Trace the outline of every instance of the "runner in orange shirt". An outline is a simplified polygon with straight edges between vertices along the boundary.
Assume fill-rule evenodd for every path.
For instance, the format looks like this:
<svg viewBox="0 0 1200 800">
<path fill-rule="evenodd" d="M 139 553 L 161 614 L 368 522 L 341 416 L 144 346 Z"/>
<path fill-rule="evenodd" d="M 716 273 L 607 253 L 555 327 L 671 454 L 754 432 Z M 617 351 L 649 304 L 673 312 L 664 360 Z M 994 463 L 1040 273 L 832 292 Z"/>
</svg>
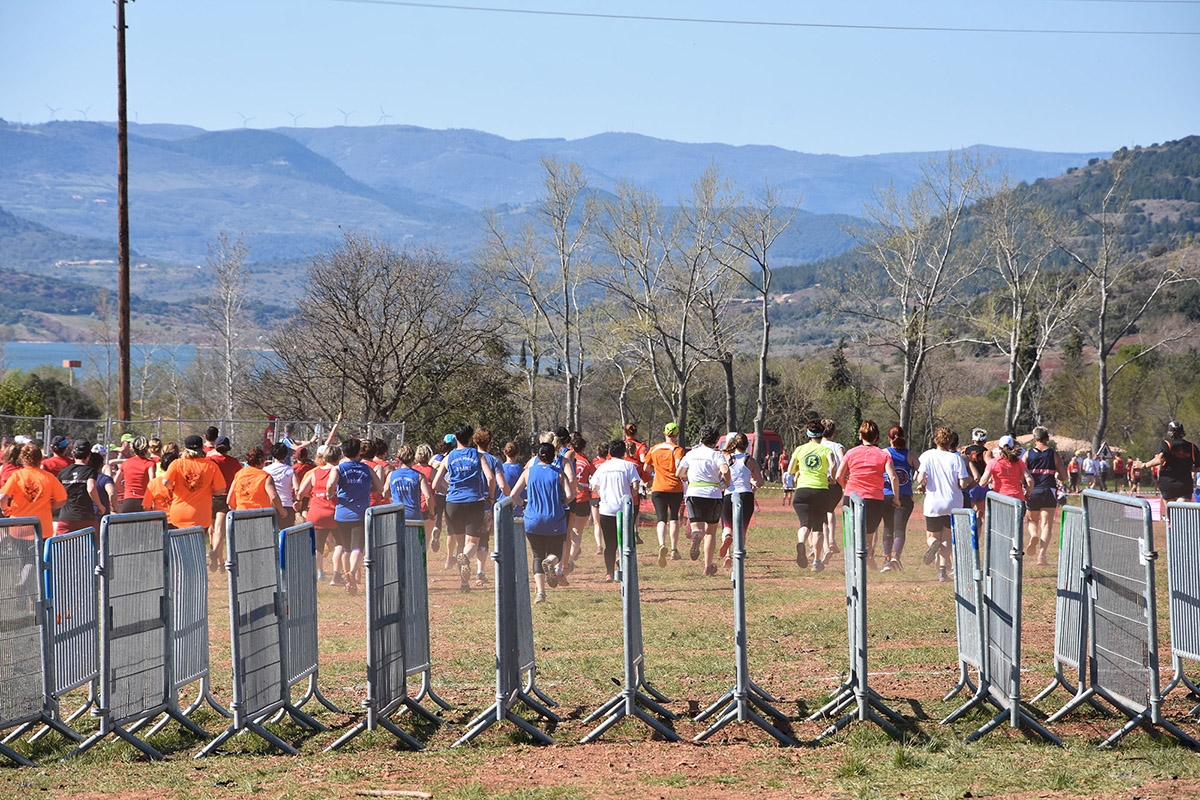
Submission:
<svg viewBox="0 0 1200 800">
<path fill-rule="evenodd" d="M 0 507 L 7 517 L 36 517 L 41 521 L 43 537 L 47 538 L 55 533 L 52 511 L 66 503 L 67 495 L 64 487 L 53 474 L 42 469 L 42 452 L 36 444 L 19 445 L 22 466 L 11 474 L 0 491 Z M 25 541 L 34 541 L 33 529 L 16 528 L 11 531 L 13 538 Z"/>
<path fill-rule="evenodd" d="M 228 491 L 228 503 L 231 510 L 273 508 L 281 518 L 283 509 L 273 478 L 263 467 L 265 455 L 261 447 L 255 446 L 246 455 L 246 466 L 239 470 L 234 477 Z"/>
<path fill-rule="evenodd" d="M 664 441 L 649 449 L 645 461 L 646 472 L 653 473 L 653 482 L 651 486 L 651 497 L 657 517 L 657 533 L 659 545 L 658 565 L 665 568 L 668 558 L 668 532 L 670 560 L 679 560 L 678 544 L 680 509 L 683 500 L 684 486 L 675 473 L 685 452 L 678 444 L 679 427 L 674 421 L 664 427 Z"/>
<path fill-rule="evenodd" d="M 226 483 L 217 465 L 211 460 L 206 458 L 203 449 L 203 437 L 191 434 L 184 440 L 184 448 L 179 458 L 172 462 L 165 475 L 164 486 L 172 491 L 173 497 L 167 517 L 171 528 L 182 528 L 195 526 L 210 529 L 213 521 L 212 500 L 214 493 L 226 488 Z"/>
</svg>

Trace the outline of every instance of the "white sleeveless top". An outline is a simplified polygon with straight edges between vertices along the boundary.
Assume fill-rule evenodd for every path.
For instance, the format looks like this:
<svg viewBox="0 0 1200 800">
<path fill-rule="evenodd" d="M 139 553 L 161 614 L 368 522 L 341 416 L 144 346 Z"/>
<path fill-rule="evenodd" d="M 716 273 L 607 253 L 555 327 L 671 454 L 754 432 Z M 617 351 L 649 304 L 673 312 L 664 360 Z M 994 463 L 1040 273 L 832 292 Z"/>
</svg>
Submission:
<svg viewBox="0 0 1200 800">
<path fill-rule="evenodd" d="M 730 469 L 730 483 L 724 494 L 754 492 L 751 483 L 751 473 L 746 465 L 747 453 L 734 453 Z"/>
</svg>

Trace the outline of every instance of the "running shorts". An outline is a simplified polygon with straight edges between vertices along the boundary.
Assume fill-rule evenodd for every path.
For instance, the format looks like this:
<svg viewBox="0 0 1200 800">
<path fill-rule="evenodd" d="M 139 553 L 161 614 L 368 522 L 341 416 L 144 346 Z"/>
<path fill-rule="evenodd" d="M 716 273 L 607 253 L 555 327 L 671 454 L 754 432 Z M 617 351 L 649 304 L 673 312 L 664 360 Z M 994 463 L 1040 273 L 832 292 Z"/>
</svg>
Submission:
<svg viewBox="0 0 1200 800">
<path fill-rule="evenodd" d="M 658 522 L 678 521 L 679 513 L 683 498 L 683 492 L 670 492 L 656 491 L 651 494 L 652 501 Z"/>
</svg>

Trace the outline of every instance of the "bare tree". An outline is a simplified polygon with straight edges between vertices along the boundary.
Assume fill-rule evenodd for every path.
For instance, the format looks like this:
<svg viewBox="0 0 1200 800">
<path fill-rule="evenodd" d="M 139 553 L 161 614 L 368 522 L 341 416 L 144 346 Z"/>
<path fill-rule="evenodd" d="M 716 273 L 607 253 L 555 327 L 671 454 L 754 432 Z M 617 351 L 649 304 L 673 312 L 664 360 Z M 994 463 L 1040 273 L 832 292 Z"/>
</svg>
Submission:
<svg viewBox="0 0 1200 800">
<path fill-rule="evenodd" d="M 568 427 L 579 429 L 584 351 L 581 333 L 579 291 L 586 273 L 586 251 L 596 212 L 586 197 L 587 183 L 581 166 L 575 162 L 562 162 L 553 157 L 542 157 L 544 195 L 536 206 L 537 221 L 515 234 L 506 232 L 494 214 L 486 215 L 488 238 L 484 252 L 484 261 L 490 268 L 491 279 L 500 290 L 501 301 L 510 311 L 508 318 L 514 321 L 531 345 L 536 347 L 543 338 L 562 363 L 566 385 Z"/>
<path fill-rule="evenodd" d="M 726 244 L 741 257 L 723 264 L 758 294 L 761 331 L 758 352 L 758 376 L 753 455 L 758 461 L 763 458 L 765 445 L 763 435 L 767 410 L 767 361 L 770 351 L 770 297 L 772 278 L 770 251 L 779 236 L 789 227 L 795 216 L 799 204 L 785 207 L 778 191 L 767 182 L 753 205 L 737 204 L 731 217 Z"/>
<path fill-rule="evenodd" d="M 236 419 L 237 390 L 245 371 L 243 360 L 239 358 L 238 336 L 243 322 L 242 315 L 250 277 L 244 262 L 249 251 L 242 234 L 232 241 L 227 233 L 220 232 L 215 243 L 209 246 L 206 262 L 211 274 L 211 283 L 206 301 L 198 309 L 203 320 L 215 334 L 221 370 L 221 413 L 226 421 Z"/>
<path fill-rule="evenodd" d="M 971 319 L 971 326 L 982 332 L 984 337 L 975 340 L 995 347 L 1008 361 L 1008 374 L 1004 416 L 1004 431 L 1013 434 L 1045 354 L 1059 339 L 1063 331 L 1073 323 L 1083 297 L 1082 283 L 1074 271 L 1051 268 L 1051 257 L 1058 249 L 1055 232 L 1060 225 L 1031 193 L 1006 187 L 978 203 L 975 211 L 982 220 L 988 253 L 984 269 L 999 278 L 1003 292 Z"/>
<path fill-rule="evenodd" d="M 1114 157 L 1106 164 L 1111 179 L 1095 204 L 1080 204 L 1080 225 L 1073 238 L 1062 237 L 1058 242 L 1087 279 L 1089 324 L 1080 327 L 1081 334 L 1096 348 L 1098 415 L 1092 438 L 1092 450 L 1098 450 L 1105 439 L 1109 420 L 1111 389 L 1116 378 L 1128 366 L 1171 343 L 1190 336 L 1196 329 L 1196 324 L 1171 325 L 1140 343 L 1140 347 L 1117 350 L 1118 343 L 1124 338 L 1135 334 L 1147 313 L 1163 303 L 1174 288 L 1197 280 L 1196 270 L 1179 254 L 1159 259 L 1146 259 L 1128 249 L 1121 240 L 1129 203 L 1121 183 L 1129 164 L 1126 159 Z M 1109 364 L 1115 354 L 1115 366 Z"/>
<path fill-rule="evenodd" d="M 597 270 L 595 281 L 625 313 L 627 329 L 633 329 L 641 344 L 641 357 L 657 394 L 682 430 L 686 428 L 688 385 L 695 370 L 710 357 L 697 336 L 697 312 L 702 293 L 719 282 L 722 275 L 714 250 L 722 245 L 723 203 L 719 172 L 711 167 L 694 183 L 691 195 L 681 201 L 680 211 L 668 226 L 658 198 L 651 192 L 623 183 L 617 186 L 615 199 L 606 204 L 599 231 L 616 266 L 610 271 Z"/>
<path fill-rule="evenodd" d="M 385 241 L 353 231 L 334 249 L 314 256 L 308 269 L 304 313 L 270 334 L 273 361 L 259 371 L 264 393 L 259 403 L 280 403 L 285 414 L 308 419 L 314 410 L 323 418 L 332 418 L 341 411 L 370 423 L 405 419 L 439 400 L 442 385 L 476 364 L 496 337 L 490 323 L 479 314 L 483 286 L 464 277 L 459 266 L 427 251 L 401 252 Z"/>
<path fill-rule="evenodd" d="M 984 193 L 983 173 L 986 166 L 975 153 L 951 151 L 943 161 L 930 160 L 913 186 L 903 194 L 892 185 L 877 190 L 874 200 L 864 208 L 870 227 L 852 231 L 872 269 L 833 276 L 831 301 L 833 309 L 862 319 L 865 339 L 896 350 L 902 367 L 898 405 L 900 424 L 907 430 L 911 425 L 917 388 L 929 353 L 952 342 L 949 337 L 937 335 L 935 324 L 955 306 L 970 277 L 978 270 L 978 263 L 963 246 L 963 224 L 967 207 Z"/>
</svg>

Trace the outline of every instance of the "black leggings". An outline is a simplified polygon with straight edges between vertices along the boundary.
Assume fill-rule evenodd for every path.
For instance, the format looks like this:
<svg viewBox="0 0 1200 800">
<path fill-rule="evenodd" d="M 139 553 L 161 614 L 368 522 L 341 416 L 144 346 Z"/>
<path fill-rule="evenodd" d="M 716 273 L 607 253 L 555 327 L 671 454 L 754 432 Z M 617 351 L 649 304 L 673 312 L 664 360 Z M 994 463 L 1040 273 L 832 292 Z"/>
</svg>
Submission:
<svg viewBox="0 0 1200 800">
<path fill-rule="evenodd" d="M 560 553 L 563 549 L 564 536 L 531 534 L 525 533 L 533 554 L 533 575 L 544 574 L 543 561 L 551 555 L 561 558 Z"/>
<path fill-rule="evenodd" d="M 883 516 L 883 552 L 885 556 L 900 559 L 906 540 L 906 528 L 914 507 L 914 502 L 912 496 L 900 495 L 900 507 L 891 507 L 885 508 Z"/>
<path fill-rule="evenodd" d="M 603 554 L 607 574 L 611 575 L 615 573 L 617 546 L 617 517 L 600 514 L 599 518 L 601 531 L 604 543 L 604 550 Z"/>
</svg>

